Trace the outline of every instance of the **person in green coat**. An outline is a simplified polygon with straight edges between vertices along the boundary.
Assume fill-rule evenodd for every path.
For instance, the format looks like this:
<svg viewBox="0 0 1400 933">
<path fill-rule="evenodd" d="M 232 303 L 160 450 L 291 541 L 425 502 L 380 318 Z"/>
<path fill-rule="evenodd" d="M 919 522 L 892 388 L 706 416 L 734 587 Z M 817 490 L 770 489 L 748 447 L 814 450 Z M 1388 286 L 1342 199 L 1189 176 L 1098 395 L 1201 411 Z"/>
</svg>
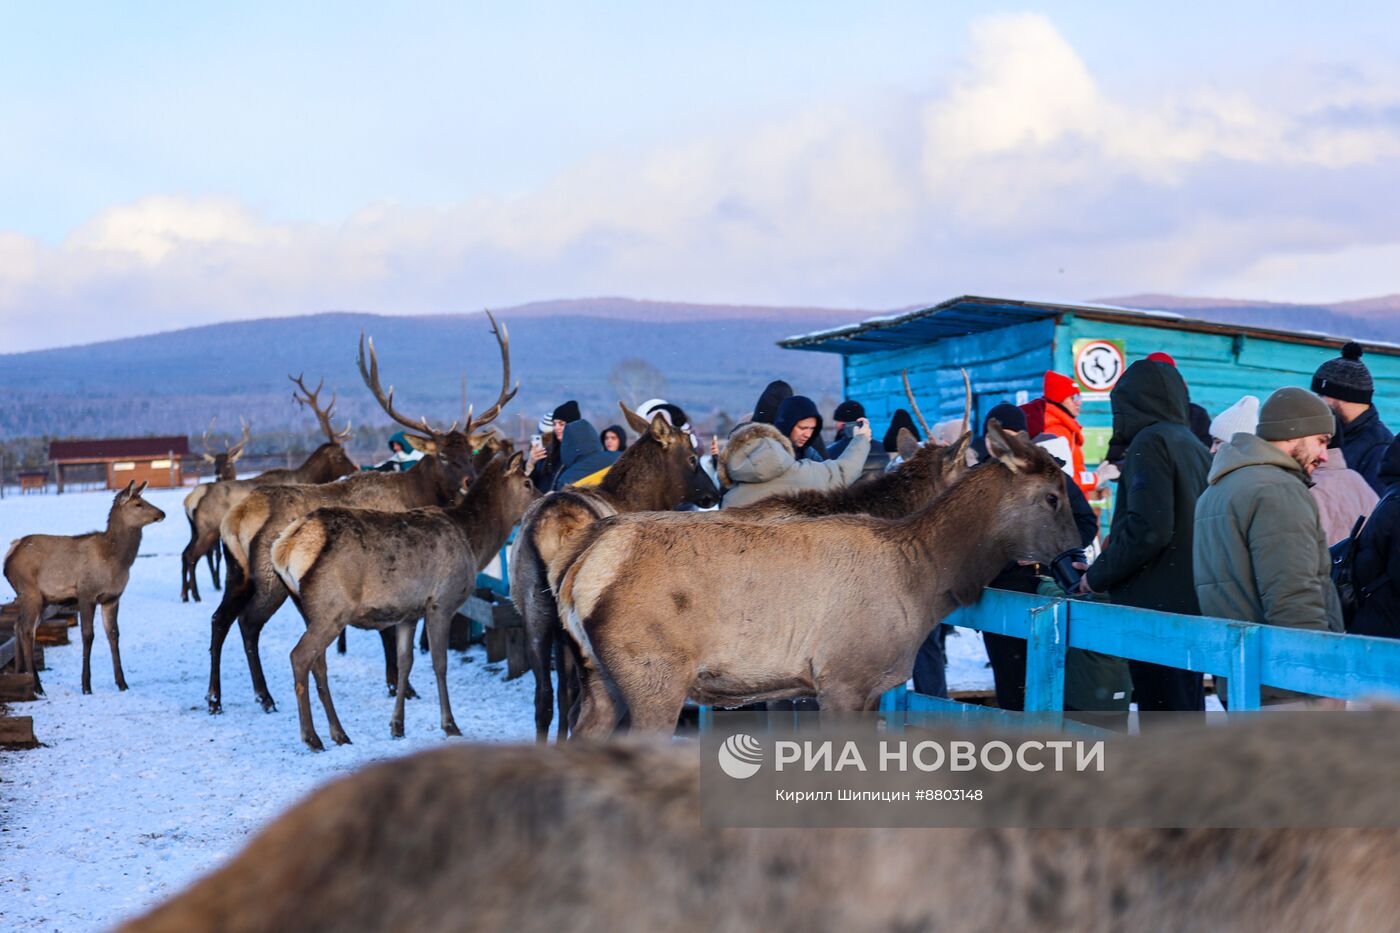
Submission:
<svg viewBox="0 0 1400 933">
<path fill-rule="evenodd" d="M 1189 428 L 1189 393 L 1181 374 L 1169 363 L 1144 359 L 1130 365 L 1111 393 L 1114 435 L 1126 445 L 1111 528 L 1104 550 L 1081 580 L 1079 593 L 1104 592 L 1114 604 L 1192 615 L 1200 613 L 1193 577 L 1193 531 L 1196 501 L 1205 489 L 1211 456 Z M 1203 674 L 1138 661 L 1128 661 L 1139 711 L 1204 711 Z"/>
<path fill-rule="evenodd" d="M 1331 562 L 1316 503 L 1309 491 L 1311 473 L 1327 459 L 1328 440 L 1336 428 L 1330 409 L 1316 396 L 1299 387 L 1287 387 L 1274 392 L 1261 408 L 1255 433 L 1237 433 L 1217 453 L 1209 475 L 1209 487 L 1197 503 L 1194 554 L 1195 589 L 1204 615 L 1318 631 L 1342 631 L 1341 604 L 1330 576 Z M 1265 704 L 1298 700 L 1302 695 L 1267 687 L 1262 692 Z M 1221 680 L 1216 687 L 1223 699 L 1227 688 Z"/>
</svg>

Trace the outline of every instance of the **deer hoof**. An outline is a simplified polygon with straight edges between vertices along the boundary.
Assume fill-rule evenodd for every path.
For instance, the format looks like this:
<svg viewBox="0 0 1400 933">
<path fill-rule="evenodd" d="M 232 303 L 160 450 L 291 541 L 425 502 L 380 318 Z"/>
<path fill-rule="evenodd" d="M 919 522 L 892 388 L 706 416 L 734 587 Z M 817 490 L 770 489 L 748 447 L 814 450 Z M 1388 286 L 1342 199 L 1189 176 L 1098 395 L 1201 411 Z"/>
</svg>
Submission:
<svg viewBox="0 0 1400 933">
<path fill-rule="evenodd" d="M 314 752 L 321 752 L 325 750 L 324 746 L 318 735 L 311 733 L 308 735 L 304 735 L 303 740 L 310 750 Z"/>
<path fill-rule="evenodd" d="M 223 712 L 221 702 L 218 698 L 208 698 L 208 710 L 211 715 L 218 715 Z"/>
<path fill-rule="evenodd" d="M 265 713 L 271 713 L 276 712 L 277 708 L 274 700 L 269 696 L 264 696 L 259 698 L 259 701 Z"/>
<path fill-rule="evenodd" d="M 87 695 L 91 695 L 92 691 L 90 685 L 85 684 L 82 688 L 82 694 Z M 41 692 L 36 686 L 35 693 L 37 694 Z"/>
<path fill-rule="evenodd" d="M 345 732 L 341 731 L 336 731 L 332 732 L 332 740 L 338 745 L 347 745 L 352 744 L 351 740 Z"/>
<path fill-rule="evenodd" d="M 444 732 L 447 736 L 461 736 L 462 734 L 456 723 L 448 723 L 442 727 Z"/>
<path fill-rule="evenodd" d="M 118 690 L 123 692 L 128 690 L 128 686 L 125 681 L 118 681 L 117 684 Z"/>
<path fill-rule="evenodd" d="M 405 695 L 405 699 L 411 700 L 412 699 L 418 699 L 419 695 L 410 683 L 406 686 Z"/>
<path fill-rule="evenodd" d="M 396 738 L 404 738 L 404 728 L 403 723 L 395 722 L 391 722 L 391 737 Z"/>
</svg>

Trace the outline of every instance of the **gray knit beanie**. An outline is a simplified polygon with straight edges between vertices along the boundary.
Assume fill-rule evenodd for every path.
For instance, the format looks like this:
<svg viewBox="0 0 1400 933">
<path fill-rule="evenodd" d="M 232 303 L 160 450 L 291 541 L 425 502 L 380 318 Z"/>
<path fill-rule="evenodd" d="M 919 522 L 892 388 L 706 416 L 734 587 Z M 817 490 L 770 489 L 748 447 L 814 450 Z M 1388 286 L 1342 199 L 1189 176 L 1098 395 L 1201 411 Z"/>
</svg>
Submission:
<svg viewBox="0 0 1400 933">
<path fill-rule="evenodd" d="M 1280 441 L 1316 435 L 1332 435 L 1335 430 L 1335 420 L 1332 412 L 1318 396 L 1299 387 L 1286 387 L 1276 390 L 1259 408 L 1259 421 L 1255 432 L 1258 437 L 1268 441 Z"/>
<path fill-rule="evenodd" d="M 1329 360 L 1317 369 L 1312 381 L 1312 391 L 1318 394 L 1343 401 L 1365 404 L 1372 403 L 1374 385 L 1370 372 L 1361 359 L 1364 350 L 1357 342 L 1348 342 L 1343 346 L 1340 357 Z"/>
</svg>

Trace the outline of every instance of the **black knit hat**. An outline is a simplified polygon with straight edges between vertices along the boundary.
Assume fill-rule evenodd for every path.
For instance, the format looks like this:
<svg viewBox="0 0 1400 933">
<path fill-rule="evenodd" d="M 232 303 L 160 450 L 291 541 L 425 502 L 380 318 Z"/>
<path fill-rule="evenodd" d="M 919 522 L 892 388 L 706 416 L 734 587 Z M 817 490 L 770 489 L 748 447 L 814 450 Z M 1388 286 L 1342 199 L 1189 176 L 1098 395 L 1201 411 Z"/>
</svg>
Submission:
<svg viewBox="0 0 1400 933">
<path fill-rule="evenodd" d="M 1360 361 L 1364 351 L 1357 342 L 1348 342 L 1342 347 L 1340 358 L 1330 359 L 1317 369 L 1313 378 L 1311 388 L 1314 393 L 1338 400 L 1362 404 L 1371 404 L 1374 386 L 1371 374 L 1365 364 Z"/>
<path fill-rule="evenodd" d="M 845 400 L 837 406 L 833 414 L 833 421 L 845 423 L 853 422 L 865 416 L 865 410 L 861 404 L 853 400 Z"/>
<path fill-rule="evenodd" d="M 553 413 L 553 420 L 558 421 L 562 421 L 567 424 L 577 421 L 581 419 L 581 413 L 577 401 L 569 400 L 557 407 Z"/>
</svg>

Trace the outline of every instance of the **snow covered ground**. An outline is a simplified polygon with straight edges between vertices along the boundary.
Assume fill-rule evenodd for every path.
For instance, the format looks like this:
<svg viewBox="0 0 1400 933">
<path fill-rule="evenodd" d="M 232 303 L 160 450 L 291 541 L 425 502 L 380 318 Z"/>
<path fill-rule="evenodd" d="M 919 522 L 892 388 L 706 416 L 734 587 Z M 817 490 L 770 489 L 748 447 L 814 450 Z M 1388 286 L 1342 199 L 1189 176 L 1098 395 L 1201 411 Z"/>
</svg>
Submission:
<svg viewBox="0 0 1400 933">
<path fill-rule="evenodd" d="M 254 701 L 236 630 L 226 645 L 223 660 L 224 715 L 213 717 L 206 712 L 208 620 L 213 607 L 204 566 L 199 570 L 205 603 L 179 603 L 179 555 L 189 535 L 181 504 L 185 490 L 152 490 L 147 498 L 167 513 L 167 520 L 147 529 L 121 608 L 121 648 L 129 691 L 117 692 L 100 621 L 93 651 L 93 695 L 84 697 L 79 690 L 81 647 L 75 628 L 71 645 L 46 649 L 45 698 L 12 710 L 32 717 L 43 749 L 0 753 L 0 912 L 5 930 L 102 930 L 167 896 L 235 853 L 252 834 L 311 788 L 365 764 L 454 741 L 529 741 L 533 739 L 533 683 L 529 676 L 505 683 L 503 665 L 488 665 L 480 648 L 450 655 L 449 688 L 463 740 L 445 739 L 440 733 L 430 663 L 419 655 L 412 678 L 423 699 L 408 703 L 405 739 L 388 737 L 392 701 L 385 695 L 381 646 L 377 634 L 351 630 L 348 655 L 329 658 L 331 683 L 340 716 L 354 744 L 314 755 L 300 743 L 288 655 L 304 626 L 290 603 L 265 628 L 262 640 L 264 667 L 279 710 L 265 715 Z M 7 497 L 0 501 L 0 546 L 34 531 L 72 535 L 104 526 L 111 493 Z M 991 680 L 978 634 L 965 630 L 949 640 L 951 688 L 990 687 Z M 319 704 L 312 700 L 319 732 L 327 734 Z M 0 582 L 0 601 L 14 598 L 6 583 Z"/>
</svg>

